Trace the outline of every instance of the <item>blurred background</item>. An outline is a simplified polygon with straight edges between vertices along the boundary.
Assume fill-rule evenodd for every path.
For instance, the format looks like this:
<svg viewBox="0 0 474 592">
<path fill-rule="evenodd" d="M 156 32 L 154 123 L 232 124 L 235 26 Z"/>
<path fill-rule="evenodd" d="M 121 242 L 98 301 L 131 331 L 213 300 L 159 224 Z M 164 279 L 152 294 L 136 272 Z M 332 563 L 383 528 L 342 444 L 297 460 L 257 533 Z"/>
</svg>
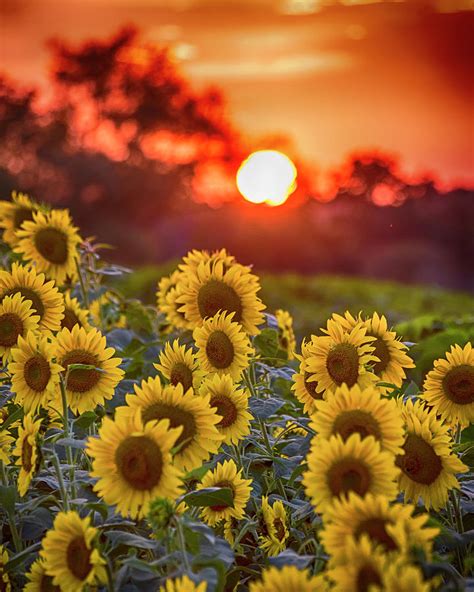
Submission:
<svg viewBox="0 0 474 592">
<path fill-rule="evenodd" d="M 345 307 L 344 293 L 356 294 L 362 284 L 339 277 L 368 278 L 364 288 L 374 306 L 383 306 L 386 293 L 398 294 L 402 310 L 409 293 L 400 294 L 399 284 L 369 283 L 374 279 L 430 286 L 416 289 L 420 313 L 437 308 L 439 289 L 474 291 L 473 53 L 473 13 L 465 0 L 413 0 L 390 2 L 351 0 L 5 0 L 1 3 L 0 150 L 0 192 L 3 200 L 14 190 L 26 192 L 38 200 L 69 208 L 84 235 L 115 246 L 105 254 L 111 260 L 142 269 L 133 288 L 152 300 L 155 282 L 167 265 L 193 248 L 227 248 L 241 261 L 272 278 L 285 272 L 295 303 L 310 298 L 313 306 L 322 288 Z M 265 298 L 280 306 L 285 288 L 268 280 Z M 251 153 L 270 150 L 284 159 L 252 160 Z M 467 310 L 473 301 L 466 296 L 462 306 Z M 354 306 L 365 303 L 360 294 Z"/>
</svg>

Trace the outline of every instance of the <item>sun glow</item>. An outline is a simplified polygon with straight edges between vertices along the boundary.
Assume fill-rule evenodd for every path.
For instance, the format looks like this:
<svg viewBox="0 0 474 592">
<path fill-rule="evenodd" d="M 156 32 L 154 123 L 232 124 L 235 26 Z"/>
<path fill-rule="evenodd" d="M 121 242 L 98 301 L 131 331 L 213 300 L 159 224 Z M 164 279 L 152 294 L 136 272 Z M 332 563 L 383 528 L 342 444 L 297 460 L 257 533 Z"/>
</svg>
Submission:
<svg viewBox="0 0 474 592">
<path fill-rule="evenodd" d="M 282 205 L 296 188 L 297 170 L 292 161 L 283 153 L 273 150 L 260 150 L 249 155 L 240 166 L 236 178 L 237 188 L 246 200 L 256 204 L 265 203 L 272 206 Z"/>
</svg>

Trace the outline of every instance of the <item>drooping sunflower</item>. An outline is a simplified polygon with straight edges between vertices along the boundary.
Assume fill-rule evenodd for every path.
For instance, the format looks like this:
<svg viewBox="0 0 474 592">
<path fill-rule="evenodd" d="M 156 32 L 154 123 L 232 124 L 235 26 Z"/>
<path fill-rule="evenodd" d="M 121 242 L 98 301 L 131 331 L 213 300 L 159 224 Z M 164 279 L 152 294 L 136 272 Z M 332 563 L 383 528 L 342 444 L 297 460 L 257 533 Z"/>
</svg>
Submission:
<svg viewBox="0 0 474 592">
<path fill-rule="evenodd" d="M 178 302 L 178 298 L 181 294 L 182 290 L 183 275 L 180 271 L 176 270 L 169 276 L 161 278 L 158 284 L 157 295 L 157 309 L 165 316 L 170 328 L 185 329 L 188 325 L 184 313 L 178 310 L 182 305 Z"/>
<path fill-rule="evenodd" d="M 279 344 L 282 349 L 287 352 L 289 361 L 295 358 L 296 339 L 293 328 L 293 319 L 289 312 L 284 310 L 279 309 L 275 311 L 275 315 L 278 327 L 278 334 Z"/>
<path fill-rule="evenodd" d="M 12 266 L 11 271 L 0 271 L 0 303 L 6 296 L 12 296 L 18 293 L 23 297 L 25 301 L 30 301 L 32 309 L 40 318 L 40 328 L 45 330 L 58 331 L 61 326 L 61 320 L 64 314 L 64 301 L 63 297 L 59 292 L 53 281 L 45 281 L 45 275 L 37 272 L 34 267 L 28 268 L 15 262 Z"/>
<path fill-rule="evenodd" d="M 0 428 L 0 462 L 4 462 L 4 465 L 9 465 L 10 461 L 11 446 L 15 439 L 13 438 L 7 430 Z"/>
<path fill-rule="evenodd" d="M 3 236 L 3 240 L 12 247 L 18 243 L 18 239 L 16 233 L 22 226 L 23 222 L 29 220 L 33 220 L 33 213 L 40 210 L 42 208 L 36 203 L 26 194 L 19 192 L 13 191 L 11 195 L 11 201 L 0 201 L 0 228 L 4 228 Z"/>
<path fill-rule="evenodd" d="M 164 586 L 160 586 L 159 592 L 206 592 L 207 588 L 207 582 L 205 581 L 201 582 L 197 584 L 187 576 L 183 576 L 173 580 L 169 579 L 165 582 Z"/>
<path fill-rule="evenodd" d="M 158 497 L 166 498 L 174 501 L 181 493 L 181 473 L 172 463 L 171 451 L 180 436 L 181 428 L 171 427 L 168 419 L 144 423 L 138 412 L 130 416 L 117 415 L 114 421 L 105 416 L 98 438 L 88 438 L 86 452 L 93 458 L 91 475 L 99 479 L 93 489 L 109 504 L 116 505 L 118 511 L 125 517 L 140 518 L 146 515 L 150 501 Z"/>
<path fill-rule="evenodd" d="M 242 470 L 237 471 L 237 466 L 233 460 L 229 460 L 222 463 L 218 463 L 214 470 L 207 472 L 198 486 L 198 490 L 203 488 L 214 487 L 228 488 L 232 491 L 233 502 L 232 506 L 223 505 L 206 507 L 201 510 L 201 516 L 204 521 L 212 527 L 223 520 L 227 520 L 233 517 L 237 519 L 243 519 L 245 512 L 245 508 L 250 497 L 252 480 L 241 478 Z"/>
<path fill-rule="evenodd" d="M 45 568 L 45 562 L 40 558 L 33 563 L 28 574 L 26 574 L 28 581 L 25 586 L 23 592 L 61 592 L 61 588 L 53 583 L 53 578 L 46 573 Z"/>
<path fill-rule="evenodd" d="M 247 392 L 236 385 L 233 381 L 230 375 L 220 375 L 214 374 L 205 379 L 202 384 L 199 393 L 201 395 L 210 397 L 210 406 L 216 409 L 216 413 L 222 417 L 216 427 L 224 437 L 223 443 L 228 444 L 236 444 L 250 433 L 250 421 L 253 417 L 248 410 L 249 396 Z"/>
<path fill-rule="evenodd" d="M 308 468 L 303 477 L 306 493 L 311 500 L 316 510 L 323 513 L 330 509 L 332 503 L 352 491 L 362 497 L 369 493 L 380 494 L 392 499 L 396 496 L 397 488 L 396 479 L 399 473 L 394 464 L 394 457 L 391 453 L 381 450 L 380 445 L 372 436 L 362 439 L 358 433 L 353 433 L 345 442 L 340 435 L 331 436 L 328 440 L 323 440 L 317 437 L 313 439 L 312 446 L 307 458 Z"/>
<path fill-rule="evenodd" d="M 264 525 L 264 534 L 259 537 L 260 546 L 266 553 L 270 557 L 275 556 L 286 549 L 286 542 L 289 536 L 289 532 L 287 524 L 287 515 L 283 504 L 279 499 L 270 505 L 266 496 L 262 497 L 262 510 Z"/>
<path fill-rule="evenodd" d="M 281 568 L 270 567 L 263 570 L 261 575 L 262 579 L 256 582 L 252 581 L 249 587 L 249 592 L 327 592 L 329 588 L 322 576 L 312 576 L 308 570 L 300 570 L 294 566 L 285 566 Z"/>
<path fill-rule="evenodd" d="M 305 413 L 312 414 L 316 409 L 315 402 L 324 398 L 324 391 L 316 391 L 317 383 L 313 375 L 307 371 L 307 359 L 316 354 L 316 350 L 312 340 L 308 342 L 303 340 L 301 347 L 301 355 L 295 353 L 295 357 L 300 361 L 299 372 L 294 374 L 292 378 L 294 382 L 291 388 L 294 391 L 296 398 L 303 404 Z"/>
<path fill-rule="evenodd" d="M 45 273 L 46 277 L 54 280 L 59 285 L 63 285 L 67 277 L 75 280 L 77 276 L 77 270 L 76 265 L 79 258 L 78 246 L 82 240 L 78 233 L 78 229 L 72 223 L 68 210 L 52 210 L 48 213 L 34 212 L 32 221 L 25 221 L 17 234 L 19 241 L 14 251 L 22 255 L 24 260 L 33 262 L 38 271 Z"/>
<path fill-rule="evenodd" d="M 81 592 L 87 585 L 91 587 L 97 584 L 106 582 L 105 562 L 98 551 L 96 540 L 98 536 L 98 530 L 91 525 L 91 521 L 89 516 L 82 519 L 76 511 L 58 513 L 53 524 L 53 528 L 48 531 L 43 539 L 40 555 L 44 562 L 44 568 L 47 574 L 53 578 L 53 584 L 69 592 Z"/>
<path fill-rule="evenodd" d="M 18 428 L 18 437 L 16 441 L 16 445 L 12 455 L 19 457 L 15 464 L 21 468 L 18 477 L 17 486 L 20 496 L 25 496 L 34 475 L 39 467 L 41 450 L 38 444 L 38 439 L 41 422 L 41 418 L 35 421 L 33 415 L 25 415 L 22 426 Z"/>
<path fill-rule="evenodd" d="M 11 389 L 15 396 L 15 402 L 23 406 L 26 413 L 35 413 L 40 405 L 47 407 L 49 401 L 57 392 L 59 388 L 59 374 L 61 370 L 61 366 L 53 361 L 55 354 L 55 347 L 46 337 L 30 331 L 25 338 L 19 335 L 17 346 L 10 351 L 12 360 L 9 364 L 8 369 L 11 376 Z"/>
<path fill-rule="evenodd" d="M 172 428 L 182 426 L 182 431 L 177 440 L 176 446 L 179 447 L 174 456 L 173 461 L 177 468 L 188 471 L 198 467 L 220 448 L 223 437 L 216 428 L 220 418 L 215 409 L 209 406 L 210 396 L 203 397 L 195 395 L 191 388 L 185 393 L 181 384 L 162 386 L 158 376 L 142 381 L 141 386 L 134 385 L 135 393 L 126 396 L 126 406 L 117 408 L 117 413 L 128 416 L 133 415 L 139 410 L 143 422 L 147 422 L 162 419 L 168 419 Z"/>
<path fill-rule="evenodd" d="M 25 337 L 30 332 L 35 332 L 39 330 L 39 316 L 37 316 L 31 307 L 31 301 L 24 300 L 20 294 L 16 294 L 12 296 L 6 296 L 0 304 L 0 354 L 5 364 L 11 360 L 12 354 L 12 349 L 16 347 L 19 337 Z"/>
<path fill-rule="evenodd" d="M 57 334 L 56 349 L 57 361 L 63 368 L 67 375 L 66 390 L 67 399 L 70 409 L 77 414 L 81 414 L 86 411 L 92 410 L 99 404 L 103 404 L 105 400 L 111 399 L 115 388 L 125 373 L 118 367 L 121 362 L 120 358 L 113 357 L 116 350 L 106 345 L 106 338 L 97 330 L 93 328 L 88 331 L 76 324 L 71 331 L 65 327 Z M 68 367 L 74 364 L 91 365 L 95 368 L 77 368 L 68 371 Z"/>
<path fill-rule="evenodd" d="M 61 328 L 66 328 L 71 331 L 74 326 L 77 325 L 86 329 L 87 330 L 91 328 L 89 321 L 89 312 L 82 308 L 78 300 L 71 296 L 69 292 L 64 292 L 64 302 L 65 306 L 64 311 L 64 316 L 61 322 Z"/>
<path fill-rule="evenodd" d="M 193 333 L 196 346 L 198 348 L 197 357 L 200 367 L 208 373 L 214 372 L 220 375 L 228 374 L 237 382 L 240 378 L 242 373 L 249 365 L 251 356 L 254 350 L 247 335 L 239 324 L 233 320 L 234 315 L 221 312 L 203 322 L 201 326 L 196 328 Z"/>
<path fill-rule="evenodd" d="M 321 541 L 328 552 L 336 563 L 346 560 L 345 554 L 346 542 L 347 537 L 353 537 L 357 540 L 363 535 L 367 536 L 373 544 L 378 546 L 386 552 L 394 551 L 409 556 L 412 549 L 421 549 L 427 557 L 431 555 L 434 537 L 438 534 L 439 529 L 426 526 L 430 515 L 426 513 L 414 516 L 415 506 L 396 503 L 391 505 L 389 499 L 384 496 L 368 494 L 363 498 L 351 492 L 347 498 L 334 501 L 332 506 L 325 516 L 324 530 L 320 533 Z"/>
<path fill-rule="evenodd" d="M 416 503 L 421 497 L 426 509 L 433 508 L 437 511 L 446 504 L 450 489 L 459 488 L 459 483 L 455 475 L 466 472 L 468 468 L 452 450 L 453 442 L 449 431 L 449 427 L 437 419 L 435 411 L 429 411 L 420 400 L 415 402 L 409 400 L 404 403 L 399 401 L 406 427 L 406 433 L 403 447 L 403 454 L 396 456 L 396 464 L 401 470 L 399 478 L 399 490 L 404 493 L 405 500 L 411 500 Z"/>
<path fill-rule="evenodd" d="M 200 263 L 196 269 L 190 269 L 185 275 L 182 287 L 183 293 L 178 297 L 178 301 L 181 305 L 180 310 L 185 314 L 190 330 L 198 327 L 207 319 L 215 316 L 220 311 L 230 314 L 234 312 L 234 320 L 241 325 L 248 334 L 253 335 L 259 333 L 258 326 L 262 324 L 264 319 L 262 312 L 265 307 L 257 295 L 260 286 L 257 278 L 241 265 L 233 265 L 226 270 L 222 259 L 213 263 L 209 261 Z"/>
<path fill-rule="evenodd" d="M 176 339 L 173 343 L 167 342 L 159 357 L 159 363 L 154 365 L 172 385 L 182 384 L 185 393 L 190 387 L 197 390 L 206 372 L 201 371 L 197 360 L 191 348 L 188 348 L 184 345 L 180 345 L 179 340 Z"/>
<path fill-rule="evenodd" d="M 321 438 L 328 439 L 331 435 L 338 434 L 345 440 L 353 433 L 359 433 L 361 437 L 373 436 L 380 444 L 382 449 L 395 454 L 400 453 L 404 440 L 404 425 L 400 409 L 394 400 L 383 397 L 377 388 L 372 385 L 362 390 L 357 384 L 350 388 L 344 384 L 333 392 L 326 395 L 326 401 L 315 401 L 316 411 L 312 416 L 311 426 Z"/>
<path fill-rule="evenodd" d="M 11 592 L 11 584 L 10 579 L 5 567 L 9 560 L 9 556 L 7 551 L 0 543 L 0 589 L 3 592 Z"/>
<path fill-rule="evenodd" d="M 446 353 L 446 357 L 438 359 L 434 362 L 434 369 L 428 372 L 423 386 L 424 390 L 422 397 L 442 418 L 453 424 L 460 424 L 461 427 L 465 427 L 474 422 L 474 349 L 469 341 L 463 348 L 458 345 L 451 346 L 451 351 Z"/>
<path fill-rule="evenodd" d="M 316 393 L 322 393 L 326 391 L 332 392 L 343 383 L 350 387 L 356 384 L 363 388 L 369 386 L 378 379 L 366 366 L 378 360 L 373 354 L 374 348 L 372 344 L 374 338 L 366 335 L 366 327 L 361 323 L 357 324 L 350 332 L 346 332 L 343 326 L 330 318 L 327 324 L 326 336 L 313 336 L 311 342 L 311 352 L 305 361 L 305 369 L 309 375 L 308 381 L 316 381 Z"/>
</svg>

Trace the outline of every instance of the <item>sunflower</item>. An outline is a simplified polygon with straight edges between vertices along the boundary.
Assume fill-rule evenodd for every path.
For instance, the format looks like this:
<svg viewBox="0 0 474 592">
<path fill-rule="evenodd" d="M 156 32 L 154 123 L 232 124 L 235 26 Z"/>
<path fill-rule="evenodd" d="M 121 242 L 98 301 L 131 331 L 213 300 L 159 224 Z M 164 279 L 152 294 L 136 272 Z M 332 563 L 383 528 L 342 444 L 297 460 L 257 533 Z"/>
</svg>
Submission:
<svg viewBox="0 0 474 592">
<path fill-rule="evenodd" d="M 257 278 L 244 267 L 236 264 L 226 269 L 222 260 L 218 260 L 214 264 L 209 261 L 199 263 L 196 269 L 191 269 L 186 273 L 182 285 L 183 293 L 178 297 L 178 301 L 181 305 L 180 310 L 185 314 L 190 330 L 198 327 L 207 319 L 214 316 L 220 311 L 227 313 L 234 313 L 234 320 L 241 325 L 248 334 L 253 335 L 259 333 L 258 326 L 262 324 L 264 319 L 262 311 L 265 307 L 257 295 L 260 286 Z"/>
<path fill-rule="evenodd" d="M 459 488 L 459 483 L 455 475 L 469 470 L 451 450 L 452 440 L 449 430 L 449 426 L 445 425 L 438 420 L 435 413 L 426 409 L 420 400 L 414 403 L 410 400 L 405 403 L 399 402 L 406 425 L 406 433 L 403 447 L 403 454 L 396 457 L 396 464 L 401 470 L 399 481 L 399 490 L 404 493 L 405 500 L 411 500 L 416 503 L 421 496 L 426 509 L 433 508 L 437 510 L 445 506 L 448 499 L 449 491 L 454 488 Z"/>
<path fill-rule="evenodd" d="M 47 213 L 37 212 L 33 214 L 33 221 L 24 222 L 21 229 L 17 231 L 19 241 L 13 252 L 21 254 L 24 260 L 33 262 L 37 269 L 51 279 L 55 280 L 58 285 L 63 285 L 67 277 L 75 280 L 77 276 L 77 270 L 76 265 L 79 259 L 78 245 L 82 242 L 77 228 L 73 226 L 68 210 L 53 210 Z"/>
<path fill-rule="evenodd" d="M 35 413 L 40 405 L 47 407 L 50 398 L 57 394 L 61 367 L 53 361 L 55 354 L 55 346 L 48 341 L 46 337 L 30 331 L 25 338 L 19 335 L 17 346 L 11 350 L 12 360 L 9 364 L 8 369 L 11 376 L 11 389 L 15 396 L 15 402 L 23 406 L 25 413 Z"/>
<path fill-rule="evenodd" d="M 6 296 L 0 304 L 0 354 L 5 365 L 12 358 L 12 350 L 17 345 L 19 337 L 25 337 L 30 332 L 36 332 L 39 328 L 39 317 L 31 307 L 31 301 L 24 300 L 22 296 L 18 293 L 12 296 Z"/>
<path fill-rule="evenodd" d="M 29 198 L 29 196 L 20 192 L 13 191 L 11 195 L 11 201 L 0 201 L 0 228 L 4 228 L 3 236 L 3 240 L 13 248 L 18 243 L 17 232 L 22 226 L 23 222 L 29 220 L 33 220 L 33 213 L 41 209 L 39 205 Z"/>
<path fill-rule="evenodd" d="M 12 437 L 8 431 L 0 427 L 0 462 L 3 462 L 4 465 L 9 465 L 10 460 L 11 446 L 15 439 Z"/>
<path fill-rule="evenodd" d="M 249 366 L 250 356 L 254 354 L 254 350 L 247 335 L 239 324 L 233 321 L 234 313 L 228 314 L 221 312 L 203 322 L 201 326 L 196 328 L 193 333 L 194 340 L 198 349 L 197 358 L 201 368 L 208 373 L 214 372 L 220 375 L 229 374 L 236 382 L 240 379 L 242 372 Z"/>
<path fill-rule="evenodd" d="M 235 265 L 241 265 L 236 262 L 235 257 L 229 254 L 225 248 L 211 252 L 210 254 L 207 250 L 200 250 L 194 249 L 190 251 L 183 257 L 182 262 L 178 267 L 180 271 L 185 273 L 197 269 L 200 263 L 204 262 L 214 264 L 219 261 L 221 261 L 226 271 Z M 250 272 L 250 267 L 244 268 Z"/>
<path fill-rule="evenodd" d="M 15 464 L 21 468 L 18 477 L 17 485 L 20 496 L 25 496 L 33 477 L 39 466 L 40 460 L 41 449 L 38 444 L 38 437 L 41 424 L 41 419 L 35 421 L 32 415 L 25 415 L 23 421 L 23 425 L 18 428 L 18 437 L 16 441 L 16 446 L 12 454 L 18 458 Z"/>
<path fill-rule="evenodd" d="M 91 328 L 89 321 L 89 312 L 82 308 L 78 300 L 72 297 L 69 292 L 64 292 L 64 302 L 65 306 L 63 319 L 61 321 L 61 328 L 66 328 L 70 330 L 76 325 L 84 328 L 87 330 Z"/>
<path fill-rule="evenodd" d="M 307 343 L 304 339 L 301 346 L 301 355 L 295 353 L 295 357 L 300 361 L 299 372 L 292 375 L 293 383 L 291 388 L 294 392 L 297 399 L 304 407 L 304 412 L 311 414 L 316 410 L 316 401 L 324 398 L 324 392 L 317 392 L 317 383 L 312 375 L 307 370 L 307 360 L 317 352 L 313 339 Z"/>
<path fill-rule="evenodd" d="M 397 561 L 388 561 L 383 576 L 383 588 L 384 592 L 431 592 L 433 588 L 430 582 L 424 580 L 421 570 L 416 566 L 405 563 L 402 558 Z"/>
<path fill-rule="evenodd" d="M 111 399 L 115 388 L 125 373 L 118 367 L 121 362 L 120 358 L 113 357 L 115 350 L 106 346 L 106 339 L 98 330 L 93 328 L 89 332 L 75 324 L 71 331 L 65 327 L 57 335 L 57 360 L 67 374 L 66 391 L 68 404 L 72 411 L 77 414 L 92 410 L 99 404 L 103 404 L 105 400 Z M 79 368 L 68 370 L 68 367 L 73 364 L 81 364 L 95 367 L 93 368 Z"/>
<path fill-rule="evenodd" d="M 45 281 L 45 277 L 43 273 L 38 273 L 34 267 L 28 268 L 17 263 L 13 263 L 11 271 L 0 271 L 0 303 L 6 296 L 12 296 L 18 293 L 23 297 L 25 301 L 30 301 L 32 310 L 40 317 L 40 328 L 45 330 L 56 331 L 60 329 L 61 323 L 64 313 L 64 301 L 63 297 L 59 292 L 53 281 Z"/>
<path fill-rule="evenodd" d="M 438 534 L 439 529 L 427 527 L 429 517 L 427 513 L 414 516 L 415 507 L 398 503 L 390 505 L 389 499 L 384 496 L 367 494 L 363 499 L 351 492 L 347 498 L 335 501 L 325 517 L 324 529 L 320 534 L 321 541 L 329 554 L 338 562 L 345 561 L 345 544 L 347 537 L 353 537 L 357 540 L 363 535 L 367 536 L 374 545 L 378 545 L 386 552 L 394 551 L 407 554 L 411 549 L 422 549 L 427 558 L 431 555 L 434 537 Z"/>
<path fill-rule="evenodd" d="M 284 507 L 280 499 L 270 505 L 267 497 L 262 497 L 262 511 L 264 523 L 264 534 L 259 539 L 261 547 L 269 557 L 275 556 L 286 549 L 286 542 L 289 536 L 287 524 L 287 515 Z"/>
<path fill-rule="evenodd" d="M 369 493 L 384 495 L 390 499 L 396 497 L 397 489 L 395 481 L 399 473 L 394 464 L 394 458 L 391 453 L 381 450 L 380 445 L 372 436 L 362 439 L 358 433 L 354 433 L 345 442 L 340 435 L 331 436 L 328 440 L 323 440 L 317 437 L 313 439 L 312 446 L 307 458 L 308 468 L 303 477 L 303 482 L 308 496 L 317 510 L 321 512 L 327 511 L 335 500 L 340 498 L 352 491 L 362 497 Z"/>
<path fill-rule="evenodd" d="M 159 587 L 159 592 L 207 592 L 207 582 L 205 581 L 201 582 L 197 584 L 187 576 L 181 576 L 183 577 L 172 580 L 167 580 L 164 585 Z"/>
<path fill-rule="evenodd" d="M 28 574 L 26 574 L 28 581 L 25 586 L 23 592 L 61 592 L 61 588 L 58 586 L 53 584 L 53 578 L 46 573 L 45 568 L 45 562 L 40 558 L 33 563 Z"/>
<path fill-rule="evenodd" d="M 172 343 L 167 342 L 159 357 L 159 363 L 154 365 L 172 385 L 181 384 L 185 393 L 191 386 L 196 390 L 199 386 L 206 372 L 199 370 L 199 365 L 192 350 L 184 345 L 180 345 L 177 339 Z"/>
<path fill-rule="evenodd" d="M 313 415 L 311 426 L 321 438 L 328 439 L 331 435 L 338 434 L 345 440 L 353 433 L 359 433 L 362 439 L 370 435 L 380 442 L 381 448 L 395 454 L 400 453 L 404 440 L 404 425 L 400 409 L 394 400 L 382 397 L 378 389 L 372 385 L 362 390 L 357 384 L 350 388 L 344 384 L 333 392 L 327 394 L 325 401 L 316 401 L 316 411 Z"/>
<path fill-rule="evenodd" d="M 293 328 L 293 319 L 289 312 L 284 310 L 278 309 L 275 313 L 278 329 L 278 338 L 281 349 L 287 352 L 289 361 L 295 358 L 294 352 L 296 347 L 296 340 Z"/>
<path fill-rule="evenodd" d="M 331 392 L 344 383 L 351 387 L 356 384 L 363 388 L 371 385 L 377 378 L 373 373 L 368 371 L 366 366 L 378 359 L 373 356 L 374 347 L 370 344 L 375 339 L 366 335 L 366 327 L 361 323 L 357 324 L 350 332 L 346 332 L 343 326 L 330 318 L 327 324 L 328 329 L 323 331 L 328 334 L 324 336 L 312 336 L 311 351 L 305 362 L 305 369 L 309 375 L 308 381 L 316 381 L 316 393 Z"/>
<path fill-rule="evenodd" d="M 288 565 L 281 568 L 273 567 L 267 568 L 262 571 L 262 579 L 257 582 L 254 581 L 250 583 L 249 592 L 327 592 L 328 586 L 322 576 L 312 576 L 308 570 L 299 570 L 297 567 Z"/>
<path fill-rule="evenodd" d="M 205 379 L 201 386 L 199 393 L 201 395 L 210 397 L 210 404 L 211 408 L 215 408 L 217 414 L 222 417 L 216 427 L 224 437 L 223 443 L 228 444 L 236 444 L 250 433 L 250 420 L 254 418 L 248 411 L 249 396 L 247 392 L 237 386 L 229 375 L 221 375 L 214 374 Z"/>
<path fill-rule="evenodd" d="M 150 501 L 157 497 L 175 500 L 181 493 L 181 473 L 172 463 L 171 449 L 176 445 L 182 429 L 171 427 L 168 419 L 144 423 L 138 412 L 128 417 L 118 414 L 114 421 L 105 416 L 98 438 L 88 438 L 86 452 L 93 458 L 91 476 L 99 478 L 93 489 L 109 504 L 116 505 L 118 511 L 125 517 L 140 518 L 146 515 Z"/>
<path fill-rule="evenodd" d="M 168 419 L 172 428 L 182 426 L 182 431 L 177 440 L 176 445 L 179 449 L 175 453 L 173 461 L 175 465 L 182 470 L 189 471 L 200 466 L 205 461 L 209 459 L 210 455 L 217 452 L 223 439 L 217 428 L 220 418 L 215 409 L 209 406 L 210 396 L 202 397 L 195 395 L 191 389 L 184 393 L 182 384 L 162 386 L 159 377 L 154 377 L 142 381 L 141 386 L 134 385 L 135 393 L 126 396 L 127 406 L 119 407 L 116 412 L 128 416 L 133 415 L 140 409 L 143 422 L 147 422 L 159 419 Z"/>
<path fill-rule="evenodd" d="M 297 424 L 293 421 L 287 420 L 284 426 L 276 426 L 273 430 L 273 436 L 278 439 L 289 437 L 290 438 L 297 436 L 307 437 L 308 431 Z"/>
<path fill-rule="evenodd" d="M 242 470 L 238 471 L 235 463 L 232 459 L 222 463 L 218 463 L 214 470 L 207 472 L 198 486 L 198 490 L 209 487 L 229 488 L 232 493 L 233 502 L 232 506 L 222 505 L 206 507 L 201 510 L 201 516 L 205 522 L 211 526 L 215 525 L 223 520 L 227 520 L 233 517 L 238 520 L 243 518 L 245 513 L 245 508 L 250 497 L 252 481 L 241 477 Z"/>
<path fill-rule="evenodd" d="M 181 306 L 176 299 L 182 294 L 181 285 L 183 274 L 179 271 L 174 271 L 171 275 L 161 278 L 158 284 L 157 295 L 157 309 L 165 316 L 167 321 L 171 328 L 181 329 L 185 329 L 188 324 L 183 313 L 178 310 Z"/>
<path fill-rule="evenodd" d="M 9 560 L 8 552 L 4 548 L 2 544 L 0 544 L 0 590 L 3 592 L 10 592 L 12 588 L 11 589 L 11 584 L 10 579 L 5 567 Z"/>
<path fill-rule="evenodd" d="M 106 579 L 105 561 L 101 556 L 96 545 L 98 530 L 91 525 L 90 516 L 81 519 L 78 513 L 74 511 L 58 513 L 54 521 L 53 528 L 47 532 L 42 542 L 42 548 L 40 555 L 43 560 L 46 573 L 53 578 L 53 584 L 69 592 L 81 592 L 87 586 L 93 586 L 98 583 L 105 583 Z"/>
<path fill-rule="evenodd" d="M 446 353 L 446 357 L 438 359 L 434 362 L 434 369 L 428 372 L 423 386 L 424 390 L 422 397 L 444 419 L 453 424 L 460 424 L 463 428 L 474 422 L 474 351 L 472 343 L 468 342 L 463 349 L 458 345 L 451 346 L 451 351 Z"/>
</svg>

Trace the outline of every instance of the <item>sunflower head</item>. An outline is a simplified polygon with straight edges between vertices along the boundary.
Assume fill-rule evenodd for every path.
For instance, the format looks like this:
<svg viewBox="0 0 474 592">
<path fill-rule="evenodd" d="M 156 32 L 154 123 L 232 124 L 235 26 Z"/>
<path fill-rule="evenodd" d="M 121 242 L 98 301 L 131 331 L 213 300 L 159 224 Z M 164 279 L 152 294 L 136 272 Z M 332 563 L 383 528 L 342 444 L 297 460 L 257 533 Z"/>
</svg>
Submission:
<svg viewBox="0 0 474 592">
<path fill-rule="evenodd" d="M 192 387 L 197 390 L 205 374 L 199 367 L 197 360 L 192 350 L 184 345 L 180 345 L 177 339 L 172 344 L 168 341 L 159 356 L 159 363 L 154 365 L 172 385 L 181 384 L 185 393 Z"/>
<path fill-rule="evenodd" d="M 306 366 L 307 360 L 314 355 L 316 351 L 314 347 L 313 337 L 310 342 L 303 340 L 301 347 L 301 355 L 295 354 L 300 363 L 299 372 L 294 374 L 292 378 L 294 382 L 292 388 L 297 399 L 303 404 L 305 413 L 312 414 L 316 409 L 316 401 L 324 398 L 324 393 L 317 390 L 318 383 L 313 375 L 307 371 Z"/>
<path fill-rule="evenodd" d="M 294 359 L 295 355 L 294 354 L 296 346 L 296 340 L 293 328 L 293 319 L 289 312 L 284 310 L 278 309 L 275 314 L 278 330 L 278 338 L 281 349 L 287 352 L 288 358 L 290 360 Z"/>
<path fill-rule="evenodd" d="M 24 415 L 23 424 L 18 431 L 18 436 L 13 454 L 18 457 L 15 464 L 20 467 L 20 471 L 17 484 L 20 495 L 25 496 L 34 475 L 37 472 L 41 458 L 41 448 L 39 445 L 39 435 L 41 424 L 41 419 L 36 420 L 30 415 Z"/>
<path fill-rule="evenodd" d="M 11 202 L 0 201 L 0 228 L 4 228 L 3 240 L 13 248 L 18 242 L 17 231 L 22 228 L 23 222 L 33 220 L 33 214 L 42 208 L 27 195 L 20 192 L 13 191 L 11 195 Z"/>
<path fill-rule="evenodd" d="M 285 566 L 281 568 L 270 567 L 263 570 L 261 576 L 261 580 L 251 582 L 249 588 L 249 592 L 327 592 L 329 588 L 327 583 L 322 576 L 312 576 L 308 570 L 301 570 L 294 566 Z"/>
<path fill-rule="evenodd" d="M 27 584 L 25 585 L 24 592 L 60 592 L 61 590 L 59 586 L 53 584 L 53 577 L 47 574 L 45 570 L 45 562 L 40 558 L 33 563 L 27 576 L 28 580 Z"/>
<path fill-rule="evenodd" d="M 281 501 L 277 500 L 271 505 L 268 501 L 268 497 L 262 497 L 263 534 L 260 538 L 260 545 L 269 557 L 277 555 L 286 548 L 286 542 L 289 536 L 288 521 L 285 509 Z"/>
<path fill-rule="evenodd" d="M 12 349 L 17 345 L 19 337 L 25 337 L 30 331 L 37 332 L 39 328 L 39 316 L 35 314 L 31 307 L 31 302 L 25 299 L 18 293 L 12 296 L 5 296 L 0 304 L 0 353 L 3 357 L 4 363 L 9 361 L 12 356 Z"/>
<path fill-rule="evenodd" d="M 9 556 L 7 550 L 0 543 L 0 590 L 7 592 L 11 592 L 11 586 L 10 579 L 5 567 L 9 560 Z"/>
<path fill-rule="evenodd" d="M 88 312 L 81 307 L 79 302 L 76 298 L 72 297 L 70 293 L 66 292 L 64 295 L 64 301 L 65 305 L 64 312 L 64 316 L 61 322 L 61 328 L 66 328 L 71 331 L 74 326 L 77 325 L 86 329 L 87 330 L 91 328 Z"/>
<path fill-rule="evenodd" d="M 165 582 L 164 586 L 160 586 L 159 592 L 207 592 L 207 582 L 205 581 L 201 582 L 197 584 L 186 575 L 179 578 L 173 580 L 169 579 Z"/>
</svg>

